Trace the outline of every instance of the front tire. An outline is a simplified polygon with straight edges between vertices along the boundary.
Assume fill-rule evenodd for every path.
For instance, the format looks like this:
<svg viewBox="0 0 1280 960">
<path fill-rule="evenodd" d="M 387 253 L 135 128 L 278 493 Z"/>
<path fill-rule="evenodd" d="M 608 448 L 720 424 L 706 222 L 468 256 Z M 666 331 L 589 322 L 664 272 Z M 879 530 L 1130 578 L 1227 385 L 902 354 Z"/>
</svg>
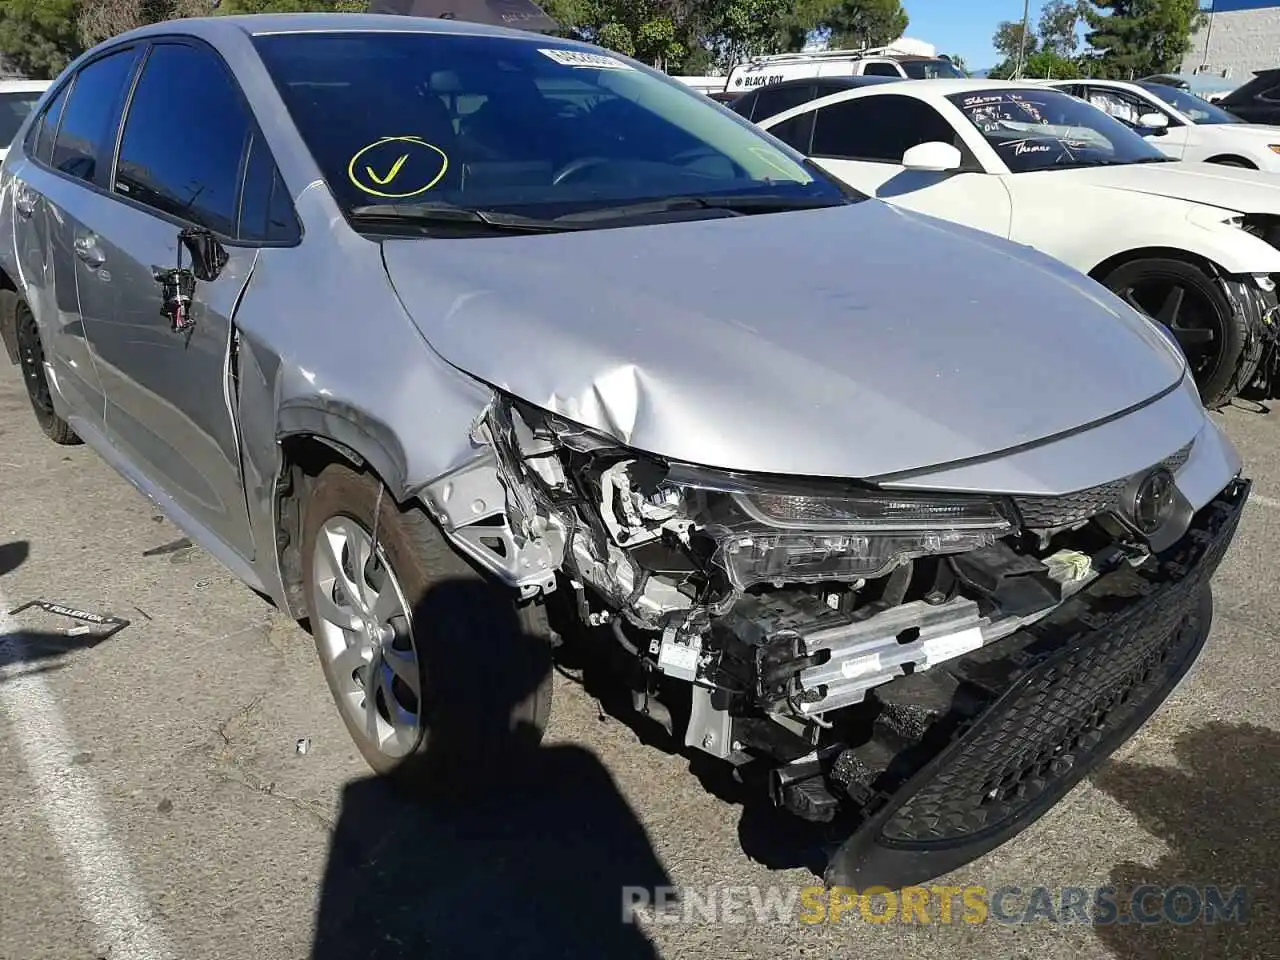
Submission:
<svg viewBox="0 0 1280 960">
<path fill-rule="evenodd" d="M 1150 258 L 1131 261 L 1118 267 L 1103 279 L 1103 284 L 1137 309 L 1169 329 L 1182 347 L 1205 406 L 1212 409 L 1228 403 L 1239 386 L 1248 379 L 1239 368 L 1249 339 L 1249 319 L 1233 307 L 1214 278 L 1193 264 L 1176 259 Z"/>
<path fill-rule="evenodd" d="M 485 576 L 460 557 L 422 509 L 403 509 L 384 491 L 376 520 L 377 550 L 373 550 L 374 513 L 381 486 L 377 478 L 336 464 L 326 468 L 314 482 L 304 508 L 302 558 L 311 628 L 324 674 L 349 732 L 369 766 L 423 794 L 456 794 L 504 772 L 540 742 L 550 712 L 551 682 L 548 634 L 543 607 L 518 603 L 515 592 Z"/>
</svg>

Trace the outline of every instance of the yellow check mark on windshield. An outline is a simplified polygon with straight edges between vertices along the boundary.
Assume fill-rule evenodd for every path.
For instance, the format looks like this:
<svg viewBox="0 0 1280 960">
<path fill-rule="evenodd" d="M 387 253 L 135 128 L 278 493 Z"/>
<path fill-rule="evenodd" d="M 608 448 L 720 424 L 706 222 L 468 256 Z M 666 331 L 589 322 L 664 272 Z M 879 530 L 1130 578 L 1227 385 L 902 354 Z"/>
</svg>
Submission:
<svg viewBox="0 0 1280 960">
<path fill-rule="evenodd" d="M 385 177 L 381 177 L 370 167 L 366 165 L 366 171 L 372 181 L 379 186 L 384 186 L 391 182 L 398 174 L 409 158 L 409 154 L 403 154 L 395 163 Z"/>
</svg>

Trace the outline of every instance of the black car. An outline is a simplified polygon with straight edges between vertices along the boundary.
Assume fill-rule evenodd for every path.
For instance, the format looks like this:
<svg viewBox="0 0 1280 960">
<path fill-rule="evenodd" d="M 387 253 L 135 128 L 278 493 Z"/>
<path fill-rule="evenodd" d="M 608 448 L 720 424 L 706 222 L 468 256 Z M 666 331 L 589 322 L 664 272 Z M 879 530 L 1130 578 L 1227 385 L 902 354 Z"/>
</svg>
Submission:
<svg viewBox="0 0 1280 960">
<path fill-rule="evenodd" d="M 884 83 L 904 82 L 902 78 L 870 75 L 854 76 L 810 77 L 780 82 L 760 87 L 743 94 L 726 105 L 731 109 L 749 120 L 756 121 L 766 119 L 793 107 L 845 90 Z"/>
<path fill-rule="evenodd" d="M 1280 67 L 1255 72 L 1254 78 L 1217 101 L 1217 105 L 1249 123 L 1280 125 Z"/>
</svg>

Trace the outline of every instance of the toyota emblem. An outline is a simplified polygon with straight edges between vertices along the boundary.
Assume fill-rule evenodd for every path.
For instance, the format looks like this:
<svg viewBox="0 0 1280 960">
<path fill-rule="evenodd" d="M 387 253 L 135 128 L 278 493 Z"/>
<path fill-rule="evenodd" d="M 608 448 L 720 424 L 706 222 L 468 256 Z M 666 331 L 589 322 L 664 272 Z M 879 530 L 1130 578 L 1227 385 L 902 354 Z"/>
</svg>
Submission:
<svg viewBox="0 0 1280 960">
<path fill-rule="evenodd" d="M 1135 526 L 1145 535 L 1149 535 L 1159 530 L 1170 517 L 1174 506 L 1174 478 L 1167 469 L 1159 468 L 1150 473 L 1141 480 L 1134 494 L 1132 506 L 1132 515 Z"/>
</svg>

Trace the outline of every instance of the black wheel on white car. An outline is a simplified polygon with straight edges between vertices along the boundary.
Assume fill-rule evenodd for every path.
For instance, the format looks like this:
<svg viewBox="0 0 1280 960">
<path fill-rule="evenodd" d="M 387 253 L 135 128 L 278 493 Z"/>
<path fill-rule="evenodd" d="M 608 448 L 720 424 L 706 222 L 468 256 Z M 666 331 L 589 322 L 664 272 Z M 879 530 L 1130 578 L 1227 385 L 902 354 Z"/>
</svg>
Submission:
<svg viewBox="0 0 1280 960">
<path fill-rule="evenodd" d="M 1218 407 L 1228 402 L 1239 384 L 1239 366 L 1249 339 L 1249 321 L 1227 298 L 1216 280 L 1194 264 L 1174 259 L 1152 258 L 1131 261 L 1118 267 L 1103 279 L 1104 285 L 1170 331 L 1183 350 L 1206 407 Z"/>
<path fill-rule="evenodd" d="M 18 350 L 18 356 L 31 406 L 37 423 L 48 438 L 58 445 L 74 445 L 82 442 L 69 425 L 55 411 L 50 388 L 44 366 L 45 355 L 39 328 L 29 307 L 22 299 L 18 298 L 14 307 L 15 338 Z"/>
<path fill-rule="evenodd" d="M 549 644 L 543 607 L 518 603 L 515 592 L 487 577 L 459 556 L 423 510 L 401 508 L 374 477 L 337 464 L 327 467 L 314 482 L 303 511 L 302 557 L 311 630 L 324 674 L 350 734 L 370 767 L 434 796 L 463 792 L 502 772 L 539 743 L 549 715 L 551 696 Z"/>
</svg>

